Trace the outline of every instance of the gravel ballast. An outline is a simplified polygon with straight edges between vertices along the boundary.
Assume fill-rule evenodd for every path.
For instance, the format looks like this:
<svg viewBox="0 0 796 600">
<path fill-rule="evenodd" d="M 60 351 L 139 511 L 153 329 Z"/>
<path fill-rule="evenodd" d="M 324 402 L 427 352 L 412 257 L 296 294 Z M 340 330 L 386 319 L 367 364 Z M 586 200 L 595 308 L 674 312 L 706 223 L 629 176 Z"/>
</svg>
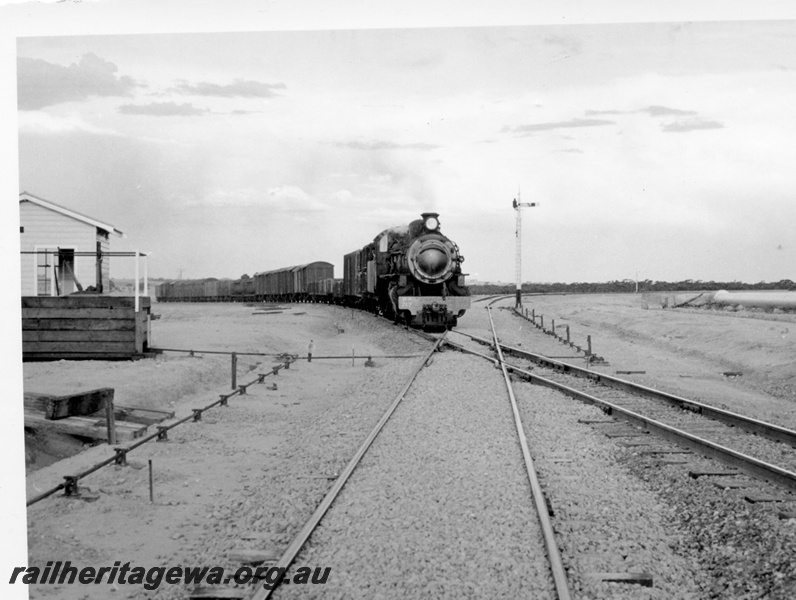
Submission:
<svg viewBox="0 0 796 600">
<path fill-rule="evenodd" d="M 278 597 L 315 596 L 346 598 L 446 597 L 553 598 L 552 583 L 505 390 L 498 372 L 488 362 L 451 351 L 436 355 L 431 366 L 424 370 L 383 430 L 302 554 L 297 559 L 297 563 L 332 566 L 330 581 L 320 590 L 297 585 L 280 587 Z"/>
<path fill-rule="evenodd" d="M 273 379 L 241 396 L 170 433 L 168 444 L 149 443 L 130 455 L 131 467 L 102 469 L 84 481 L 95 498 L 94 503 L 53 496 L 28 510 L 30 565 L 60 559 L 98 567 L 126 559 L 143 566 L 218 565 L 234 571 L 241 563 L 232 556 L 239 549 L 283 551 L 299 531 L 404 383 L 417 360 L 378 358 L 384 354 L 420 355 L 429 345 L 372 316 L 332 307 L 297 306 L 292 314 L 251 317 L 244 307 L 213 308 L 215 328 L 225 331 L 227 313 L 236 319 L 222 348 L 271 348 L 300 355 L 314 338 L 317 354 L 373 354 L 377 366 L 365 369 L 361 361 L 300 361 Z M 332 567 L 326 585 L 284 585 L 276 597 L 299 595 L 330 597 L 550 597 L 551 587 L 519 448 L 500 374 L 488 361 L 448 352 L 438 354 L 377 440 L 340 498 L 349 509 L 334 504 L 294 566 Z M 606 419 L 598 410 L 546 389 L 517 382 L 518 396 L 529 442 L 550 507 L 575 598 L 791 598 L 795 586 L 796 521 L 777 518 L 778 504 L 748 505 L 737 490 L 721 491 L 705 478 L 690 480 L 687 469 L 710 464 L 690 455 L 683 466 L 645 455 L 626 439 L 605 437 L 606 425 L 577 423 L 579 418 Z M 179 417 L 229 391 L 226 360 L 166 358 L 156 367 L 150 362 L 114 370 L 126 389 L 137 390 L 136 379 L 122 379 L 123 373 L 152 378 L 142 390 L 159 384 L 158 372 L 174 375 L 173 364 L 214 368 L 206 382 L 180 380 L 176 385 L 192 394 L 174 403 Z M 109 597 L 178 600 L 189 597 L 185 586 L 163 584 L 158 590 L 104 585 L 32 586 L 31 597 L 78 600 Z M 107 456 L 109 448 L 99 447 L 28 476 L 31 491 L 40 490 Z M 164 320 L 178 334 L 211 350 L 197 325 L 206 306 L 163 307 Z M 551 339 L 501 310 L 495 320 L 509 344 L 513 336 L 528 350 Z M 654 587 L 600 582 L 588 574 L 605 570 L 651 573 Z M 476 303 L 461 324 L 486 337 L 486 312 Z M 83 386 L 94 382 L 81 364 L 57 367 Z M 156 504 L 148 504 L 146 459 L 154 461 Z M 258 370 L 246 371 L 262 358 L 240 362 L 239 383 L 249 381 Z M 612 359 L 611 347 L 600 346 L 600 354 Z M 448 432 L 438 432 L 440 419 L 448 424 Z M 184 321 L 166 321 L 172 312 Z M 385 460 L 393 476 L 379 466 Z"/>
</svg>

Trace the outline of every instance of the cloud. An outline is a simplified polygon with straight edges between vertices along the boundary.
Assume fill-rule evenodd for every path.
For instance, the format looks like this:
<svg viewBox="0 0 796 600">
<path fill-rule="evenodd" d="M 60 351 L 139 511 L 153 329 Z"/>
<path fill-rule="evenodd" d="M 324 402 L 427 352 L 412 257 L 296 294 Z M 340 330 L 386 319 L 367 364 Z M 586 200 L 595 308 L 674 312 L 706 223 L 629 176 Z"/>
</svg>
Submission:
<svg viewBox="0 0 796 600">
<path fill-rule="evenodd" d="M 281 185 L 283 186 L 273 187 L 268 189 L 265 195 L 264 202 L 270 209 L 287 212 L 314 212 L 323 211 L 328 208 L 298 186 L 290 185 Z"/>
<path fill-rule="evenodd" d="M 42 111 L 20 112 L 18 118 L 19 130 L 20 134 L 60 134 L 78 132 L 83 132 L 104 135 L 119 135 L 115 131 L 95 126 L 85 121 L 84 117 L 77 113 L 72 113 L 62 116 L 54 116 Z"/>
<path fill-rule="evenodd" d="M 178 105 L 172 102 L 165 102 L 161 103 L 151 103 L 147 105 L 139 105 L 129 104 L 121 105 L 118 110 L 121 114 L 138 115 L 161 116 L 194 116 L 206 114 L 207 110 L 194 107 L 191 103 L 185 103 Z"/>
<path fill-rule="evenodd" d="M 17 61 L 18 73 L 18 109 L 23 110 L 35 110 L 65 102 L 82 101 L 94 96 L 130 96 L 133 90 L 140 85 L 128 76 L 117 77 L 117 65 L 100 58 L 92 53 L 84 54 L 79 62 L 66 67 L 38 59 L 19 57 Z"/>
<path fill-rule="evenodd" d="M 584 114 L 587 116 L 592 116 L 615 115 L 624 115 L 634 111 L 609 110 L 586 110 Z"/>
<path fill-rule="evenodd" d="M 439 148 L 441 146 L 421 142 L 405 144 L 400 144 L 392 142 L 380 140 L 376 140 L 367 142 L 361 141 L 356 141 L 336 143 L 335 146 L 342 147 L 358 150 L 393 150 L 414 149 L 427 151 Z"/>
<path fill-rule="evenodd" d="M 580 41 L 573 37 L 552 34 L 547 36 L 543 39 L 543 43 L 549 45 L 563 49 L 569 55 L 561 58 L 566 58 L 575 54 L 579 54 L 581 51 L 581 45 Z"/>
<path fill-rule="evenodd" d="M 179 202 L 185 207 L 194 208 L 262 208 L 271 211 L 289 213 L 298 213 L 317 212 L 326 210 L 326 206 L 313 196 L 298 186 L 292 185 L 283 185 L 264 189 L 252 186 L 233 188 L 215 188 L 195 196 L 179 198 Z"/>
<path fill-rule="evenodd" d="M 674 132 L 679 133 L 699 130 L 716 129 L 720 129 L 725 128 L 723 124 L 716 121 L 705 120 L 698 118 L 694 118 L 692 119 L 684 120 L 662 126 L 662 132 Z"/>
<path fill-rule="evenodd" d="M 676 109 L 660 106 L 649 106 L 636 112 L 646 112 L 652 116 L 685 116 L 698 115 L 697 111 Z"/>
<path fill-rule="evenodd" d="M 529 134 L 540 131 L 552 130 L 566 128 L 592 127 L 596 126 L 613 125 L 616 121 L 597 119 L 586 119 L 577 118 L 567 121 L 562 121 L 524 125 L 518 126 L 508 129 L 504 128 L 504 131 L 511 131 L 515 133 L 525 134 Z"/>
<path fill-rule="evenodd" d="M 662 106 L 652 105 L 641 109 L 624 111 L 615 109 L 603 110 L 585 110 L 585 116 L 618 115 L 623 115 L 639 113 L 646 113 L 653 117 L 662 116 L 687 116 L 698 115 L 697 111 L 676 109 Z"/>
<path fill-rule="evenodd" d="M 251 80 L 235 79 L 233 83 L 224 85 L 206 82 L 191 84 L 185 81 L 181 81 L 171 90 L 181 94 L 205 96 L 224 97 L 268 98 L 281 95 L 274 90 L 287 89 L 284 83 L 269 84 Z"/>
</svg>

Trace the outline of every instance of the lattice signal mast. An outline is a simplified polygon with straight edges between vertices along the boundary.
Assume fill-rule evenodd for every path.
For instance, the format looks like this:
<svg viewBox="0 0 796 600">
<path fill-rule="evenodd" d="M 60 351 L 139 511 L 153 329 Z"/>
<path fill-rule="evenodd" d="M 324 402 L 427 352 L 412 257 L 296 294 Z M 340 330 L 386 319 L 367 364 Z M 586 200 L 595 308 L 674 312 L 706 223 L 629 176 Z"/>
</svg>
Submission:
<svg viewBox="0 0 796 600">
<path fill-rule="evenodd" d="M 517 198 L 513 200 L 513 207 L 516 212 L 516 230 L 515 232 L 516 238 L 515 271 L 516 293 L 515 308 L 522 309 L 522 298 L 521 294 L 522 278 L 521 269 L 522 247 L 522 207 L 534 207 L 539 205 L 539 203 L 524 203 L 520 202 L 520 192 L 518 188 L 518 193 Z"/>
</svg>

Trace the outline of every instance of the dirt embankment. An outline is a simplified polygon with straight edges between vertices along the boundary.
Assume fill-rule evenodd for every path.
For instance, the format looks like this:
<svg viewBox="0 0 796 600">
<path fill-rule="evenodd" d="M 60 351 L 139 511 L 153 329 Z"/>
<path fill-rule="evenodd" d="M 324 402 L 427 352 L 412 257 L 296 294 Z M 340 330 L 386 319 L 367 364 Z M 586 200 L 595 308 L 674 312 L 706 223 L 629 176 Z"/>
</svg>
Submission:
<svg viewBox="0 0 796 600">
<path fill-rule="evenodd" d="M 628 368 L 644 370 L 650 382 L 657 381 L 686 395 L 696 395 L 750 414 L 796 426 L 796 315 L 744 310 L 737 311 L 685 308 L 675 309 L 643 308 L 641 295 L 611 295 L 534 296 L 527 299 L 526 306 L 545 316 L 546 324 L 553 318 L 560 325 L 570 325 L 573 336 L 582 341 L 591 334 L 594 352 Z M 731 377 L 724 373 L 740 374 Z"/>
</svg>

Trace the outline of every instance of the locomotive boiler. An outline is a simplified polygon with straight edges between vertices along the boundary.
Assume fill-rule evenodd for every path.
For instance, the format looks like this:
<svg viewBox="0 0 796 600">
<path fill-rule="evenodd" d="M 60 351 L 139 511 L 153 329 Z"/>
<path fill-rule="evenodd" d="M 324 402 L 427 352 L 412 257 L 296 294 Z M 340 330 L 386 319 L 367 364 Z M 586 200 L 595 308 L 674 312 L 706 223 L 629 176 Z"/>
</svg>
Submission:
<svg viewBox="0 0 796 600">
<path fill-rule="evenodd" d="M 464 259 L 455 243 L 440 232 L 440 222 L 438 213 L 422 213 L 421 219 L 413 221 L 408 225 L 387 229 L 374 238 L 373 242 L 344 256 L 343 294 L 361 307 L 410 326 L 428 329 L 451 329 L 470 306 L 469 292 L 461 266 Z"/>
</svg>

